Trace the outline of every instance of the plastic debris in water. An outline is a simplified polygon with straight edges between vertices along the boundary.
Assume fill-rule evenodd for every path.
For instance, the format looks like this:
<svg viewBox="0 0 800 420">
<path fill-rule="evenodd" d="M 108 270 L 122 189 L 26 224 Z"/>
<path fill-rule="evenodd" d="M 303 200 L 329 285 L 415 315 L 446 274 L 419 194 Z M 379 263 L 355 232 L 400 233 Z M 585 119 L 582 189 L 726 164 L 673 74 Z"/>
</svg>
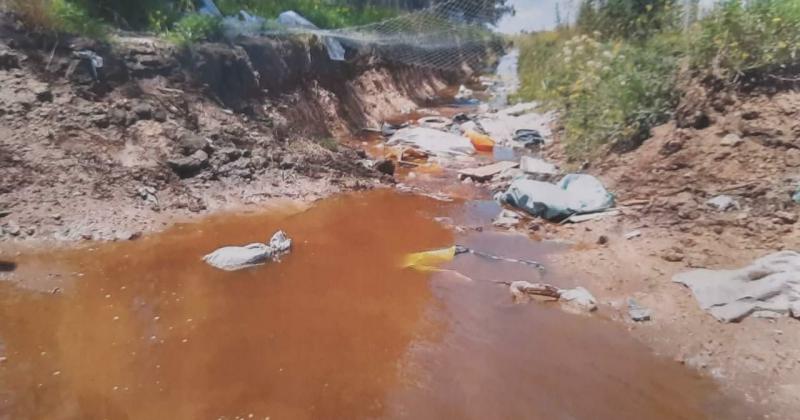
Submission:
<svg viewBox="0 0 800 420">
<path fill-rule="evenodd" d="M 453 260 L 457 254 L 469 253 L 487 259 L 498 261 L 517 263 L 532 266 L 541 270 L 545 268 L 541 263 L 529 260 L 498 256 L 475 250 L 459 245 L 455 245 L 450 247 L 431 250 L 408 254 L 404 258 L 402 265 L 403 268 L 411 268 L 422 271 L 432 271 L 439 270 L 438 266 L 449 261 Z"/>
</svg>

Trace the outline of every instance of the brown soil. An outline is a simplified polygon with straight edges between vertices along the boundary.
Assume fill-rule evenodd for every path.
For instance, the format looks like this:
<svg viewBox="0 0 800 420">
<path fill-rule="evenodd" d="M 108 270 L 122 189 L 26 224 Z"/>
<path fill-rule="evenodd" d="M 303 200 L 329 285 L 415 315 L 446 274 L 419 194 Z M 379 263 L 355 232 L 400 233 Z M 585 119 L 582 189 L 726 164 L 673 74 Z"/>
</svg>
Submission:
<svg viewBox="0 0 800 420">
<path fill-rule="evenodd" d="M 717 378 L 730 393 L 761 408 L 773 418 L 793 418 L 800 406 L 800 330 L 797 320 L 786 318 L 771 320 L 749 318 L 738 324 L 721 324 L 700 309 L 687 289 L 670 281 L 674 274 L 696 267 L 735 268 L 749 264 L 754 259 L 782 249 L 799 249 L 800 237 L 797 227 L 798 206 L 790 197 L 797 186 L 800 163 L 800 93 L 789 91 L 772 94 L 711 93 L 700 88 L 701 95 L 688 94 L 680 108 L 677 121 L 655 128 L 653 136 L 638 149 L 626 154 L 612 154 L 595 163 L 588 171 L 600 177 L 616 195 L 624 215 L 581 224 L 545 227 L 548 236 L 571 239 L 577 243 L 572 252 L 556 255 L 560 268 L 572 273 L 610 307 L 615 317 L 629 325 L 631 332 L 657 351 Z M 627 314 L 627 299 L 631 297 L 653 311 L 653 321 L 635 324 Z M 718 194 L 731 195 L 740 207 L 721 213 L 705 203 Z M 561 156 L 558 143 L 547 152 L 555 159 Z M 638 230 L 641 236 L 625 240 L 625 234 Z"/>
<path fill-rule="evenodd" d="M 8 16 L 0 17 L 0 241 L 61 240 L 118 240 L 135 238 L 143 232 L 161 229 L 175 220 L 197 214 L 262 202 L 276 197 L 310 201 L 338 191 L 370 187 L 391 180 L 364 165 L 365 153 L 332 140 L 367 127 L 375 127 L 387 115 L 405 112 L 433 99 L 451 75 L 394 68 L 375 62 L 338 63 L 329 61 L 316 41 L 243 39 L 237 45 L 205 44 L 181 51 L 154 38 L 128 35 L 116 37 L 112 45 L 80 39 L 52 39 L 26 32 Z M 95 79 L 88 60 L 77 57 L 85 49 L 101 54 L 105 63 Z"/>
</svg>

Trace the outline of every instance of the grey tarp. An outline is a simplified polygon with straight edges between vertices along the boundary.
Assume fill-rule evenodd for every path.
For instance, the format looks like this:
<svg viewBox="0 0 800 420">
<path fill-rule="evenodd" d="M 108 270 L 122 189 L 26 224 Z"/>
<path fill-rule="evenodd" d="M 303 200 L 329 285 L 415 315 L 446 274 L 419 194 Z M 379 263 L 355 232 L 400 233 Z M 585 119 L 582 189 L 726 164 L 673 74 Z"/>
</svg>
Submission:
<svg viewBox="0 0 800 420">
<path fill-rule="evenodd" d="M 294 11 L 291 10 L 280 13 L 277 19 L 278 23 L 287 27 L 298 27 L 314 29 L 318 29 L 318 27 L 301 15 Z M 345 61 L 345 50 L 341 43 L 337 40 L 335 38 L 326 36 L 323 39 L 330 59 L 336 61 Z"/>
<path fill-rule="evenodd" d="M 524 210 L 530 214 L 548 219 L 560 219 L 575 214 L 590 213 L 605 210 L 614 205 L 614 198 L 595 177 L 583 174 L 568 174 L 556 185 L 550 183 L 521 178 L 513 180 L 507 191 L 498 194 L 496 198 L 501 201 Z"/>
<path fill-rule="evenodd" d="M 683 284 L 690 288 L 699 305 L 717 319 L 724 322 L 736 322 L 752 314 L 771 317 L 785 315 L 800 317 L 800 254 L 792 251 L 780 251 L 755 260 L 751 265 L 735 270 L 720 270 L 700 269 L 678 274 L 673 277 L 673 281 Z"/>
<path fill-rule="evenodd" d="M 469 155 L 473 153 L 474 149 L 469 139 L 461 136 L 429 128 L 421 127 L 414 127 L 412 128 L 404 128 L 395 132 L 386 144 L 390 146 L 400 145 L 418 149 L 428 154 L 443 157 L 451 157 Z"/>
<path fill-rule="evenodd" d="M 228 271 L 233 271 L 258 265 L 263 264 L 271 260 L 274 261 L 290 250 L 292 241 L 283 231 L 277 231 L 271 238 L 269 243 L 254 243 L 243 246 L 228 246 L 220 248 L 209 254 L 203 257 L 204 261 L 213 267 Z"/>
</svg>

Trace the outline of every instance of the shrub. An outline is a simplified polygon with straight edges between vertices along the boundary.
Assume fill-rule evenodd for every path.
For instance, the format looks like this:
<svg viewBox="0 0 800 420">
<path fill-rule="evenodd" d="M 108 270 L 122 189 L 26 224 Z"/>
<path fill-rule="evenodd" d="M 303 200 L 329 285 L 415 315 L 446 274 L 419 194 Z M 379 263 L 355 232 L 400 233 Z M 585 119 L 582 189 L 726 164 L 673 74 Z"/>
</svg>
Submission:
<svg viewBox="0 0 800 420">
<path fill-rule="evenodd" d="M 560 111 L 565 131 L 564 142 L 568 156 L 575 159 L 591 157 L 605 150 L 605 146 L 633 147 L 648 137 L 651 127 L 668 120 L 676 101 L 674 72 L 677 66 L 679 43 L 667 36 L 654 37 L 639 43 L 598 40 L 598 34 L 588 35 L 584 34 L 568 37 L 568 33 L 547 33 L 531 37 L 521 43 L 520 71 L 523 76 L 520 98 L 541 100 L 544 106 Z"/>
<path fill-rule="evenodd" d="M 361 25 L 385 19 L 396 15 L 396 11 L 387 7 L 369 6 L 357 7 L 350 5 L 352 2 L 337 0 L 332 1 L 328 0 L 220 0 L 217 4 L 223 14 L 230 15 L 234 14 L 243 8 L 253 14 L 269 19 L 274 19 L 279 13 L 289 10 L 293 10 L 302 15 L 316 25 L 322 28 L 336 28 Z"/>
<path fill-rule="evenodd" d="M 758 0 L 744 3 L 740 0 L 725 0 L 714 8 L 711 13 L 700 21 L 691 33 L 693 47 L 689 50 L 692 67 L 713 73 L 718 77 L 733 81 L 746 73 L 756 70 L 770 71 L 784 65 L 796 64 L 800 57 L 800 0 Z"/>
<path fill-rule="evenodd" d="M 213 40 L 221 36 L 221 22 L 219 18 L 199 13 L 193 13 L 185 16 L 176 22 L 171 30 L 166 32 L 167 38 L 180 45 L 183 45 L 205 40 Z"/>
<path fill-rule="evenodd" d="M 106 27 L 100 20 L 92 17 L 88 10 L 79 4 L 66 0 L 9 0 L 8 8 L 18 14 L 25 23 L 34 29 L 48 31 L 70 33 L 99 38 L 106 36 Z"/>
</svg>

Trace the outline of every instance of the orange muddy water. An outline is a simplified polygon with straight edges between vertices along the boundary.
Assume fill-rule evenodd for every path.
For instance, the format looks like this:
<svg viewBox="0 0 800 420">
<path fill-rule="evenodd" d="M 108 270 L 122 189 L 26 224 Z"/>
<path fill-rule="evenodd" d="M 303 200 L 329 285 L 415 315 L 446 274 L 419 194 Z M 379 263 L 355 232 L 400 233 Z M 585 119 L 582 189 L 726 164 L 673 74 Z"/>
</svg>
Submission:
<svg viewBox="0 0 800 420">
<path fill-rule="evenodd" d="M 398 268 L 404 253 L 460 243 L 495 254 L 547 261 L 547 254 L 562 250 L 521 236 L 487 232 L 455 235 L 432 218 L 446 215 L 458 223 L 486 218 L 486 205 L 466 206 L 383 190 L 331 198 L 303 211 L 288 208 L 264 213 L 223 215 L 130 242 L 18 257 L 17 282 L 0 282 L 0 419 L 349 419 L 380 418 L 435 419 L 672 419 L 735 418 L 741 414 L 722 398 L 711 383 L 674 362 L 658 358 L 600 315 L 573 315 L 546 301 L 514 305 L 506 288 L 492 280 L 543 280 L 565 286 L 580 283 L 560 280 L 556 269 L 541 273 L 527 266 L 485 260 L 471 255 L 460 256 L 448 266 L 463 275 L 422 273 Z M 294 240 L 293 252 L 281 261 L 233 273 L 207 267 L 200 257 L 220 246 L 265 241 L 276 229 L 284 229 Z M 61 286 L 54 293 L 25 288 L 44 277 L 59 279 Z"/>
</svg>

